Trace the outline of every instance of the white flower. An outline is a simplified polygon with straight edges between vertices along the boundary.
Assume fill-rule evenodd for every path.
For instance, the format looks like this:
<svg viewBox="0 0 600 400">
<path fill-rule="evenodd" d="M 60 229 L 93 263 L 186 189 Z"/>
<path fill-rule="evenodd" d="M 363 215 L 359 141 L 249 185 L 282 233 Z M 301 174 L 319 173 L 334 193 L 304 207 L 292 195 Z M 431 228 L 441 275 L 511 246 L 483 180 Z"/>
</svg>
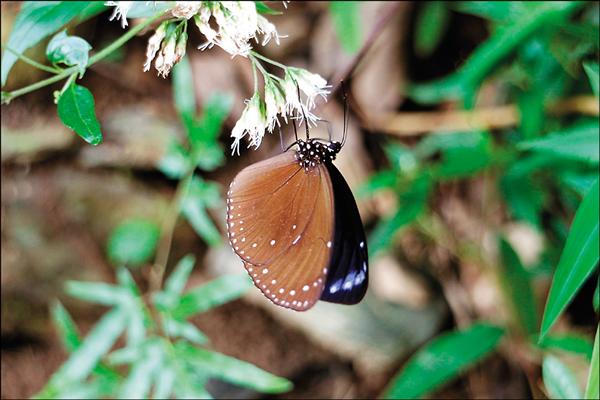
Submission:
<svg viewBox="0 0 600 400">
<path fill-rule="evenodd" d="M 283 86 L 285 94 L 285 99 L 286 103 L 285 110 L 286 114 L 295 119 L 300 119 L 300 125 L 305 117 L 309 124 L 315 125 L 319 118 L 312 113 L 310 107 L 302 103 L 298 89 L 299 87 L 299 83 L 289 72 L 291 68 L 287 69 Z M 313 103 L 313 109 L 314 107 L 314 101 Z"/>
<path fill-rule="evenodd" d="M 257 91 L 251 99 L 246 101 L 246 107 L 233 129 L 230 136 L 234 138 L 232 146 L 232 154 L 237 152 L 239 156 L 239 145 L 241 140 L 244 136 L 248 135 L 250 139 L 249 147 L 254 145 L 257 149 L 260 144 L 264 135 L 266 123 L 264 109 L 264 105 L 261 100 Z"/>
<path fill-rule="evenodd" d="M 126 17 L 127 17 L 127 13 L 132 6 L 134 2 L 132 1 L 107 1 L 104 6 L 115 6 L 113 13 L 109 19 L 111 21 L 116 18 L 121 20 L 122 28 L 125 28 L 128 24 Z"/>
<path fill-rule="evenodd" d="M 202 4 L 202 1 L 175 1 L 175 7 L 171 8 L 171 13 L 174 17 L 178 18 L 182 18 L 189 19 L 197 14 Z"/>
<path fill-rule="evenodd" d="M 174 64 L 178 63 L 185 55 L 188 36 L 186 32 L 184 30 L 179 36 L 177 40 L 177 42 L 175 50 L 175 55 Z"/>
<path fill-rule="evenodd" d="M 165 78 L 169 73 L 176 61 L 175 60 L 176 39 L 174 35 L 171 35 L 163 45 L 162 49 L 156 59 L 155 66 L 159 74 Z"/>
<path fill-rule="evenodd" d="M 283 36 L 279 35 L 275 27 L 275 25 L 270 22 L 264 17 L 262 15 L 258 15 L 258 32 L 262 33 L 263 37 L 262 46 L 265 46 L 272 39 L 270 38 L 275 38 L 276 45 L 280 45 L 280 38 L 284 38 L 288 36 Z"/>
<path fill-rule="evenodd" d="M 265 84 L 265 93 L 266 115 L 266 125 L 269 132 L 273 131 L 275 124 L 281 126 L 277 116 L 280 112 L 287 123 L 287 116 L 285 112 L 286 102 L 282 92 L 278 85 L 270 79 L 266 79 Z"/>
<path fill-rule="evenodd" d="M 311 109 L 315 107 L 314 99 L 320 95 L 325 100 L 331 86 L 327 86 L 327 81 L 318 74 L 311 73 L 304 69 L 300 68 L 288 68 L 287 72 L 296 80 L 301 90 L 307 97 L 307 106 Z"/>
<path fill-rule="evenodd" d="M 275 26 L 264 17 L 258 14 L 254 2 L 236 1 L 215 2 L 212 6 L 202 5 L 199 12 L 194 19 L 201 33 L 206 37 L 207 41 L 198 48 L 203 50 L 217 45 L 233 56 L 239 55 L 247 57 L 252 47 L 249 41 L 253 38 L 257 40 L 257 34 L 263 34 L 263 46 L 273 37 L 278 44 L 281 37 L 277 32 Z M 211 14 L 218 28 L 214 29 L 209 25 Z"/>
<path fill-rule="evenodd" d="M 144 71 L 148 71 L 150 69 L 153 59 L 154 59 L 162 41 L 164 39 L 166 32 L 166 28 L 168 23 L 169 22 L 165 21 L 157 28 L 153 36 L 152 35 L 148 41 L 146 56 L 146 61 L 144 65 Z"/>
</svg>

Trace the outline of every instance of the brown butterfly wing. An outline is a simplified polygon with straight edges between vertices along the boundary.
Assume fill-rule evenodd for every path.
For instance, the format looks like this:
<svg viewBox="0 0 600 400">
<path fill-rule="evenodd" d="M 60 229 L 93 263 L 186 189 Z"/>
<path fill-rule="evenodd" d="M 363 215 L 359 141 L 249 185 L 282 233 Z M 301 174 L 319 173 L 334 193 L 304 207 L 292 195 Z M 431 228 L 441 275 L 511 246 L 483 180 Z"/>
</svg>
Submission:
<svg viewBox="0 0 600 400">
<path fill-rule="evenodd" d="M 235 252 L 244 261 L 244 265 L 257 287 L 275 304 L 301 311 L 310 308 L 319 298 L 322 292 L 331 253 L 331 241 L 333 233 L 333 191 L 327 170 L 323 165 L 306 172 L 300 167 L 293 153 L 285 153 L 271 159 L 257 163 L 241 171 L 232 183 L 228 196 L 228 228 L 230 242 Z"/>
</svg>

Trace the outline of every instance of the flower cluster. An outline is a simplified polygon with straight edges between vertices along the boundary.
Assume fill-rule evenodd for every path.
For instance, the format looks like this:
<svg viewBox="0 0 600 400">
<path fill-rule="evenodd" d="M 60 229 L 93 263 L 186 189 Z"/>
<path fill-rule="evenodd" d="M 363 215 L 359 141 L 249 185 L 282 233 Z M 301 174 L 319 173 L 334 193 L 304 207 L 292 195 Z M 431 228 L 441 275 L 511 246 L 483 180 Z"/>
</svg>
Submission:
<svg viewBox="0 0 600 400">
<path fill-rule="evenodd" d="M 252 98 L 246 101 L 246 106 L 241 117 L 237 122 L 231 134 L 234 140 L 232 146 L 232 153 L 239 153 L 240 140 L 247 135 L 249 139 L 249 147 L 253 146 L 258 149 L 266 130 L 272 132 L 276 125 L 280 126 L 280 116 L 287 122 L 288 117 L 302 121 L 306 119 L 307 123 L 314 125 L 320 119 L 311 112 L 315 105 L 315 97 L 320 96 L 326 99 L 326 95 L 329 93 L 327 81 L 318 75 L 301 68 L 285 67 L 285 78 L 281 79 L 268 73 L 262 73 L 265 81 L 264 94 L 264 103 L 261 99 L 259 93 L 255 92 Z M 304 102 L 300 93 L 304 94 Z M 253 57 L 253 63 L 258 61 Z"/>
<path fill-rule="evenodd" d="M 248 135 L 250 147 L 258 148 L 266 131 L 272 132 L 276 126 L 280 126 L 280 117 L 287 122 L 288 118 L 299 119 L 300 125 L 305 118 L 308 124 L 316 124 L 318 117 L 311 112 L 315 107 L 315 99 L 320 96 L 326 99 L 329 86 L 324 78 L 300 68 L 287 67 L 258 54 L 252 50 L 252 40 L 264 46 L 273 39 L 278 45 L 281 38 L 274 25 L 266 18 L 258 13 L 255 1 L 205 1 L 145 2 L 145 4 L 128 1 L 107 1 L 105 5 L 116 6 L 110 19 L 119 18 L 123 27 L 127 26 L 127 14 L 133 6 L 160 9 L 171 16 L 160 24 L 148 41 L 144 71 L 150 71 L 153 61 L 155 68 L 160 76 L 167 77 L 173 67 L 185 54 L 188 36 L 187 31 L 188 20 L 192 20 L 207 41 L 198 47 L 203 50 L 218 46 L 233 56 L 239 55 L 250 59 L 254 70 L 255 84 L 255 91 L 252 97 L 246 101 L 246 107 L 231 133 L 233 138 L 232 151 L 239 153 L 240 140 Z M 266 71 L 260 60 L 264 61 L 284 70 L 283 79 Z M 265 83 L 263 100 L 258 90 L 257 71 L 261 72 Z M 288 2 L 282 2 L 286 8 Z"/>
</svg>

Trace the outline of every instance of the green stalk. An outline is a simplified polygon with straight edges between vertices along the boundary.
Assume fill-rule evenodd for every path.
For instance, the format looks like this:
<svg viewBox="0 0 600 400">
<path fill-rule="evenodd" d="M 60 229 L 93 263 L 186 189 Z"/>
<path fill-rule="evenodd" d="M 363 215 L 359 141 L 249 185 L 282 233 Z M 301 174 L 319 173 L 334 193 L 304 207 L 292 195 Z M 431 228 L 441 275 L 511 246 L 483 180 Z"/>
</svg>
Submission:
<svg viewBox="0 0 600 400">
<path fill-rule="evenodd" d="M 104 58 L 123 45 L 141 31 L 162 16 L 165 13 L 161 11 L 153 16 L 148 18 L 128 31 L 122 36 L 114 42 L 103 49 L 91 57 L 86 67 L 87 68 Z M 78 73 L 78 67 L 71 67 L 64 70 L 60 73 L 54 76 L 5 94 L 8 100 L 9 101 L 15 98 L 52 84 L 60 81 L 73 75 Z"/>
</svg>

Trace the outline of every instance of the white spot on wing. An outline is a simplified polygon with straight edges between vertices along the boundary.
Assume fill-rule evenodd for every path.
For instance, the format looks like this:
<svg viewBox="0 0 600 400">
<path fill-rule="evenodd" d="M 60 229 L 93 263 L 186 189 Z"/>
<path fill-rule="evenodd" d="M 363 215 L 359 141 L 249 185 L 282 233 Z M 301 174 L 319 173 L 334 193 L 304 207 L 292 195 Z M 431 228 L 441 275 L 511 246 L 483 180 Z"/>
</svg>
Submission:
<svg viewBox="0 0 600 400">
<path fill-rule="evenodd" d="M 276 242 L 275 240 L 271 240 L 270 243 L 271 246 L 274 246 Z"/>
<path fill-rule="evenodd" d="M 305 290 L 305 292 L 309 290 L 309 286 L 308 285 L 304 285 L 302 289 L 304 292 Z"/>
</svg>

